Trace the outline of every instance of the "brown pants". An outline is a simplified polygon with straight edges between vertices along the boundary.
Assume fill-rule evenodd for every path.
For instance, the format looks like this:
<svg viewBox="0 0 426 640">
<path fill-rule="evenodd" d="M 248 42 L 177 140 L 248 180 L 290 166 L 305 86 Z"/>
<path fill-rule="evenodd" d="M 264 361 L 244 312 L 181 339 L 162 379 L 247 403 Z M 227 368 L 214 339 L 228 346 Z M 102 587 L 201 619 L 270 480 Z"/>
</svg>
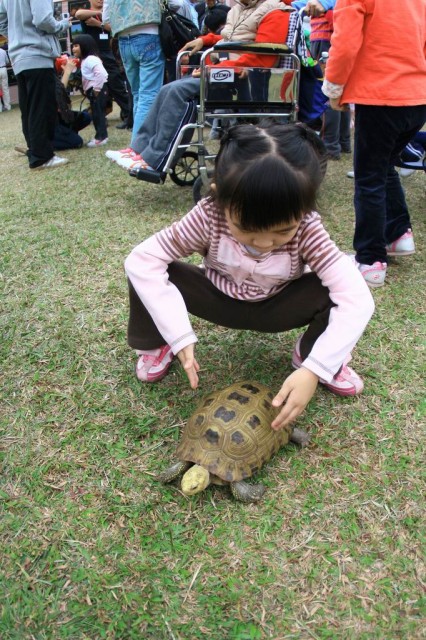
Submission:
<svg viewBox="0 0 426 640">
<path fill-rule="evenodd" d="M 175 261 L 170 264 L 168 269 L 169 279 L 179 290 L 186 304 L 189 313 L 218 325 L 234 329 L 242 329 L 270 333 L 282 332 L 309 325 L 301 341 L 301 353 L 302 359 L 306 358 L 318 337 L 322 334 L 328 325 L 330 309 L 334 306 L 329 296 L 329 292 L 314 273 L 309 273 L 292 282 L 275 296 L 256 302 L 250 302 L 234 299 L 218 290 L 205 275 L 203 269 L 183 262 Z M 129 281 L 130 312 L 128 328 L 128 343 L 130 347 L 140 350 L 154 349 L 164 345 L 164 339 L 158 331 L 151 317 Z"/>
</svg>

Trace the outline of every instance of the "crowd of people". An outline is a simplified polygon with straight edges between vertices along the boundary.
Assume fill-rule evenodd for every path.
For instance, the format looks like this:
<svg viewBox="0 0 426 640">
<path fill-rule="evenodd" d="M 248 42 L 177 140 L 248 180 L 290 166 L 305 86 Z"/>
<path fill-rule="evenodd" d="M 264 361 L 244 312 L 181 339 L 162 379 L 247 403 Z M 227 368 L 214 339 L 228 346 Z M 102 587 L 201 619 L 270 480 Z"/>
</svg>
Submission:
<svg viewBox="0 0 426 640">
<path fill-rule="evenodd" d="M 169 0 L 169 7 L 192 21 L 201 35 L 184 46 L 190 56 L 222 40 L 230 42 L 287 43 L 292 12 L 303 10 L 310 19 L 309 47 L 312 58 L 327 57 L 322 90 L 327 99 L 320 134 L 305 124 L 249 124 L 233 126 L 223 135 L 215 166 L 212 193 L 182 219 L 139 245 L 125 261 L 130 291 L 129 345 L 137 351 L 136 373 L 140 381 L 155 382 L 165 376 L 175 355 L 181 361 L 192 388 L 198 385 L 199 364 L 195 355 L 196 338 L 187 312 L 223 326 L 269 332 L 279 332 L 309 325 L 295 345 L 292 362 L 296 371 L 287 377 L 272 403 L 281 409 L 272 426 L 278 430 L 296 419 L 311 398 L 319 381 L 337 395 L 356 395 L 363 390 L 362 378 L 348 365 L 351 352 L 370 319 L 374 305 L 369 289 L 384 285 L 389 256 L 405 256 L 415 253 L 412 225 L 398 171 L 402 153 L 418 154 L 413 163 L 424 162 L 426 147 L 423 127 L 426 121 L 426 0 L 235 0 L 227 3 L 216 0 Z M 68 162 L 56 155 L 54 150 L 71 147 L 57 141 L 68 128 L 77 148 L 84 144 L 77 132 L 92 121 L 96 133 L 87 146 L 91 149 L 108 144 L 106 114 L 109 98 L 117 101 L 123 121 L 118 127 L 132 129 L 126 149 L 106 151 L 106 157 L 125 168 L 161 169 L 186 116 L 190 101 L 200 93 L 199 71 L 175 81 L 168 73 L 160 38 L 161 4 L 158 0 L 90 0 L 90 9 L 79 9 L 75 17 L 82 21 L 84 33 L 73 39 L 70 59 L 61 58 L 56 35 L 71 25 L 69 19 L 55 20 L 49 0 L 0 0 L 0 33 L 8 36 L 9 54 L 18 84 L 20 107 L 30 169 L 48 169 Z M 330 239 L 315 211 L 316 196 L 323 179 L 326 160 L 339 160 L 342 153 L 352 153 L 350 106 L 354 109 L 353 161 L 355 225 L 353 258 L 344 255 Z M 90 102 L 90 113 L 78 119 L 66 97 L 69 79 L 79 68 L 83 89 Z M 275 57 L 246 53 L 217 63 L 236 70 L 237 84 L 244 68 L 270 66 Z M 205 258 L 202 270 L 180 260 L 197 251 Z M 114 55 L 110 43 L 118 42 L 119 56 Z M 55 57 L 61 60 L 55 71 Z"/>
</svg>

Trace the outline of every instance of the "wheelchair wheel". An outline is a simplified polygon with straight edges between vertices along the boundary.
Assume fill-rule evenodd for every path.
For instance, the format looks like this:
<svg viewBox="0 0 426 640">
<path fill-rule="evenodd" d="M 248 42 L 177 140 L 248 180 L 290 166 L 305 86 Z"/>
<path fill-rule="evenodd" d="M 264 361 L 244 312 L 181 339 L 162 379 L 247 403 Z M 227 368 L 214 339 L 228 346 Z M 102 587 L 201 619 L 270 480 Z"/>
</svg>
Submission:
<svg viewBox="0 0 426 640">
<path fill-rule="evenodd" d="M 199 175 L 198 164 L 198 157 L 196 153 L 191 151 L 185 151 L 174 166 L 170 174 L 170 176 L 174 183 L 180 186 L 193 186 Z"/>
<path fill-rule="evenodd" d="M 196 205 L 200 200 L 208 195 L 210 188 L 209 186 L 204 184 L 200 174 L 196 179 L 193 185 L 193 200 Z"/>
</svg>

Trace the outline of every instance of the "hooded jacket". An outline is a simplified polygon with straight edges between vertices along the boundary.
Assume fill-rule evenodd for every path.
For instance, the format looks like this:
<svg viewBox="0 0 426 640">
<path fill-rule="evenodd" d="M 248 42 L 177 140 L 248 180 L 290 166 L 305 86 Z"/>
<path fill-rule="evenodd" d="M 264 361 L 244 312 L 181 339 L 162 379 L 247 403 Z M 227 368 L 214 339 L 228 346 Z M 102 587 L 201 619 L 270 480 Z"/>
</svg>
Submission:
<svg viewBox="0 0 426 640">
<path fill-rule="evenodd" d="M 55 58 L 61 55 L 60 45 L 56 34 L 70 26 L 68 20 L 57 21 L 53 16 L 53 5 L 51 0 L 0 0 L 0 33 L 8 38 L 8 53 L 15 76 L 24 70 L 46 68 L 53 68 Z"/>
</svg>

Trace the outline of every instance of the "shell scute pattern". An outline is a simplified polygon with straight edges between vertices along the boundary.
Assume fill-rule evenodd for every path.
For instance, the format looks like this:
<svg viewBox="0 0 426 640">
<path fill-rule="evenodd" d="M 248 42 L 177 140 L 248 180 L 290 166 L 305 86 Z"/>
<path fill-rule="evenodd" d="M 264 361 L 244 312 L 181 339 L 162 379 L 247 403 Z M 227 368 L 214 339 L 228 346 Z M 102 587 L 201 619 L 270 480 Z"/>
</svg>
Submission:
<svg viewBox="0 0 426 640">
<path fill-rule="evenodd" d="M 269 389 L 261 384 L 245 381 L 231 385 L 221 391 L 212 393 L 203 399 L 187 423 L 177 450 L 177 455 L 180 460 L 193 462 L 207 468 L 211 473 L 228 482 L 235 482 L 252 476 L 285 444 L 289 441 L 289 430 L 273 431 L 270 425 L 278 410 L 271 405 L 273 395 Z"/>
</svg>

